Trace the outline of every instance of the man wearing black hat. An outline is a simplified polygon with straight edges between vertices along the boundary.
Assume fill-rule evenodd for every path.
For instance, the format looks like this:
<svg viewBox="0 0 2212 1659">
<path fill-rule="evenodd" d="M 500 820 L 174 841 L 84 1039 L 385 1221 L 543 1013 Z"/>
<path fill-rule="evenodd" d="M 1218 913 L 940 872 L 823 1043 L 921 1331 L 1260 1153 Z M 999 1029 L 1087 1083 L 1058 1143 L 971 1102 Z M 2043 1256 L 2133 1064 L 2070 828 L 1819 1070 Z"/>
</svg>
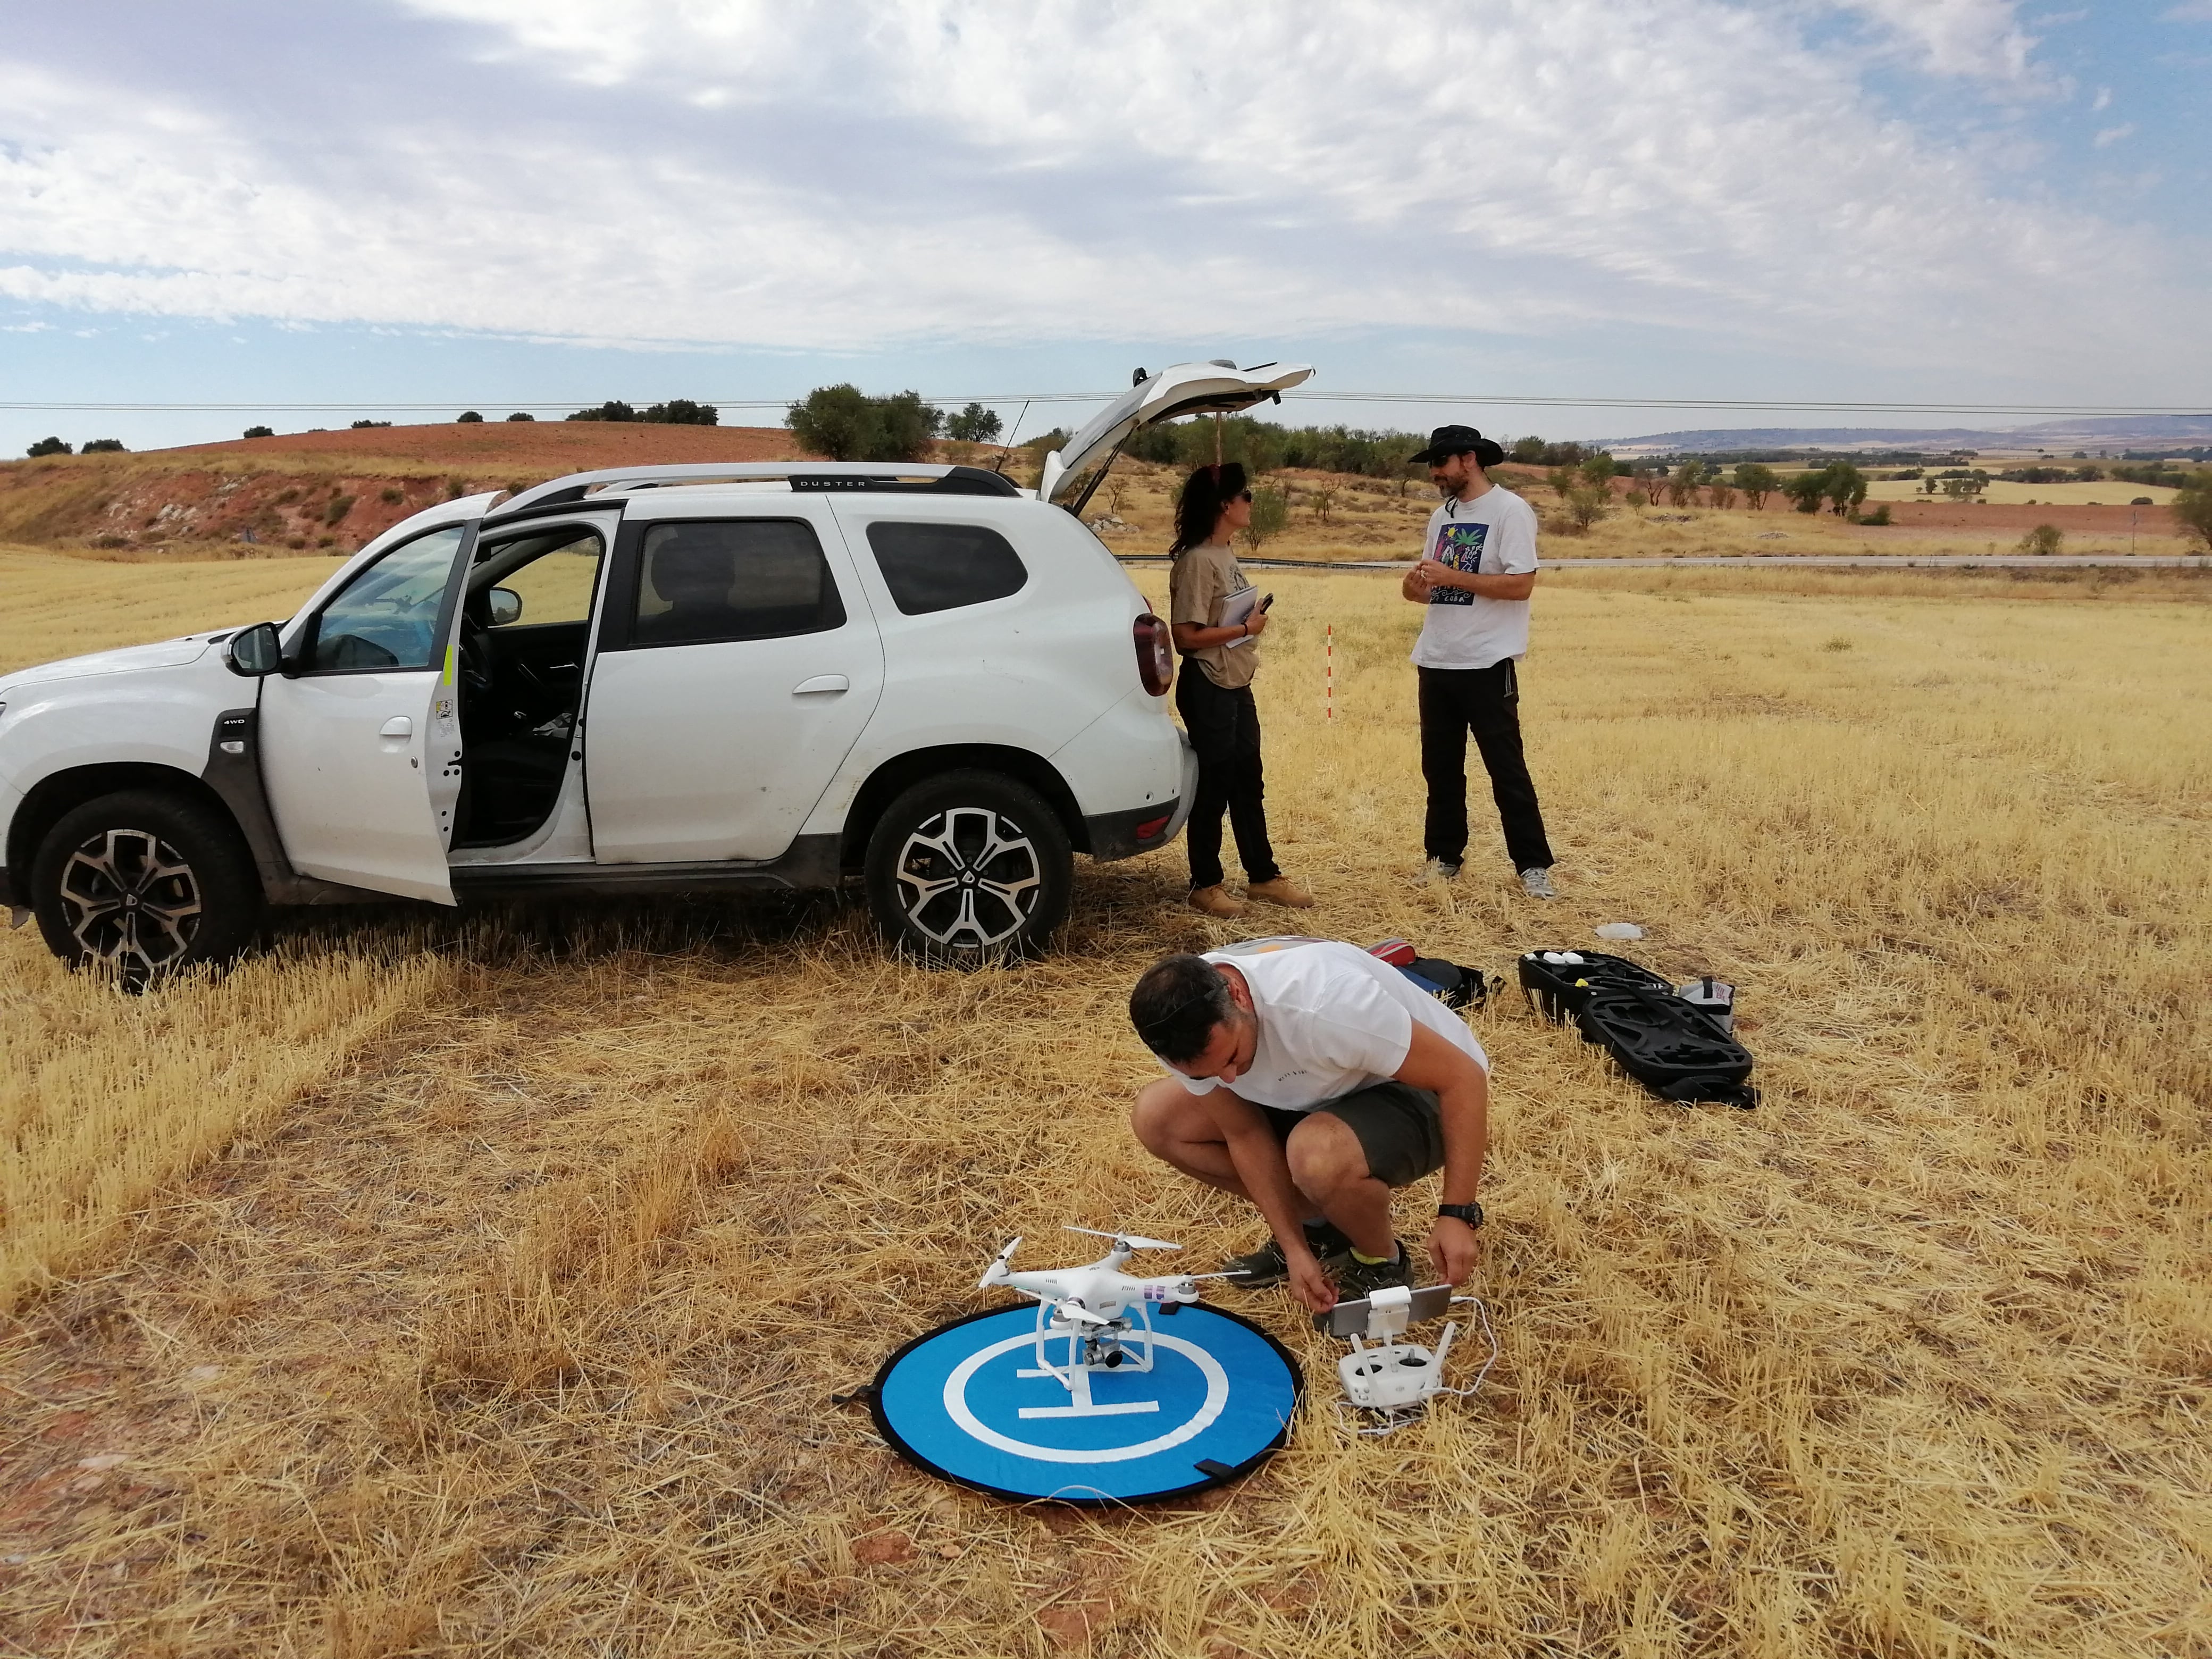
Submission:
<svg viewBox="0 0 2212 1659">
<path fill-rule="evenodd" d="M 1553 856 L 1523 751 L 1519 724 L 1516 662 L 1528 650 L 1529 600 L 1537 569 L 1535 513 L 1519 495 L 1493 484 L 1486 471 L 1504 459 L 1501 447 L 1466 425 L 1436 428 L 1428 447 L 1411 459 L 1428 465 L 1443 500 L 1429 520 L 1421 561 L 1401 584 L 1404 597 L 1427 608 L 1412 659 L 1417 667 L 1424 775 L 1427 787 L 1425 846 L 1432 877 L 1449 880 L 1458 876 L 1468 838 L 1465 769 L 1466 740 L 1471 730 L 1490 776 L 1509 854 L 1526 893 L 1545 900 L 1556 896 L 1550 877 Z"/>
</svg>

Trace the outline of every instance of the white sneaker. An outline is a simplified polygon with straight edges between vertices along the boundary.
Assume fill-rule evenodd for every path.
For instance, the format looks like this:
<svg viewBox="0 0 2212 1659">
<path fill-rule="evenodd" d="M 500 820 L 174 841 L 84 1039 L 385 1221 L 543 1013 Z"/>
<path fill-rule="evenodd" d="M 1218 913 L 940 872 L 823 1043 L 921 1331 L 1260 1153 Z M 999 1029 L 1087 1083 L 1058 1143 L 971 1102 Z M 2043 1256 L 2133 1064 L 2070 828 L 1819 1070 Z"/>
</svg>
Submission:
<svg viewBox="0 0 2212 1659">
<path fill-rule="evenodd" d="M 1449 862 L 1436 858 L 1427 860 L 1422 879 L 1428 884 L 1455 881 L 1461 874 L 1461 864 Z"/>
<path fill-rule="evenodd" d="M 1551 880 L 1548 868 L 1531 866 L 1518 872 L 1524 893 L 1532 897 L 1547 900 L 1556 897 L 1557 892 Z"/>
</svg>

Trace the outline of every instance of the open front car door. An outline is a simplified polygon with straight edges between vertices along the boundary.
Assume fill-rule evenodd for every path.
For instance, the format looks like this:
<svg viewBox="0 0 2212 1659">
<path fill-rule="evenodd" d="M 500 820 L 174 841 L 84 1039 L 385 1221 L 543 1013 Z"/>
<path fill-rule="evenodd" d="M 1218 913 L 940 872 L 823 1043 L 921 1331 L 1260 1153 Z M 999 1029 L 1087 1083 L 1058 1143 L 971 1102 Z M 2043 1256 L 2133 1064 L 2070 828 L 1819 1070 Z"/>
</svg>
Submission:
<svg viewBox="0 0 2212 1659">
<path fill-rule="evenodd" d="M 388 548 L 314 606 L 291 632 L 282 671 L 264 679 L 260 714 L 264 778 L 273 816 L 290 862 L 305 874 L 368 890 L 453 904 L 447 858 L 464 763 L 458 718 L 459 601 L 484 502 L 474 500 L 453 504 L 475 515 L 427 529 Z"/>
<path fill-rule="evenodd" d="M 1196 414 L 1238 412 L 1266 401 L 1279 401 L 1280 392 L 1305 382 L 1315 372 L 1306 365 L 1267 363 L 1241 369 L 1225 361 L 1177 365 L 1139 378 L 1131 388 L 1076 434 L 1062 449 L 1046 456 L 1038 494 L 1041 500 L 1063 505 L 1079 516 L 1121 445 L 1136 431 L 1158 422 Z"/>
</svg>

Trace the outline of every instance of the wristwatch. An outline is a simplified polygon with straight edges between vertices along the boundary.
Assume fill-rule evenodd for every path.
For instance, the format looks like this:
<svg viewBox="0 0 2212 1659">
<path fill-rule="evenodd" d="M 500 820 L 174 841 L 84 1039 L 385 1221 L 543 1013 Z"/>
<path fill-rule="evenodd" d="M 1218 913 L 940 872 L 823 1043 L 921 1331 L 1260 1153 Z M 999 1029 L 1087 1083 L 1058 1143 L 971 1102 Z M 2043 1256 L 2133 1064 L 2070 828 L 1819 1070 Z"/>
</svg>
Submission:
<svg viewBox="0 0 2212 1659">
<path fill-rule="evenodd" d="M 1474 1229 L 1479 1229 L 1484 1224 L 1485 1216 L 1482 1206 L 1479 1202 L 1470 1201 L 1464 1204 L 1441 1204 L 1437 1207 L 1439 1218 L 1457 1218 Z"/>
</svg>

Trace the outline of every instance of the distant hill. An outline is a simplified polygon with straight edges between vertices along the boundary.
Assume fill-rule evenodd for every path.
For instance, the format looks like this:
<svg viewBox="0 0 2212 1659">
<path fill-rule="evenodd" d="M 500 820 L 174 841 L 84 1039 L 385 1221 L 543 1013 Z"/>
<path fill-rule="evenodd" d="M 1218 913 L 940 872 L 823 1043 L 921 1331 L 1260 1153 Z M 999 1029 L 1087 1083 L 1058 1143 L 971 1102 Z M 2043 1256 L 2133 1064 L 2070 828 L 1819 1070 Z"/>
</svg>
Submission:
<svg viewBox="0 0 2212 1659">
<path fill-rule="evenodd" d="M 1601 446 L 1621 459 L 1669 453 L 1697 454 L 1772 449 L 1811 449 L 1848 452 L 1909 450 L 1936 452 L 1962 449 L 2010 454 L 2106 449 L 2191 447 L 2212 443 L 2212 414 L 2200 416 L 2064 419 L 2006 429 L 1903 428 L 1765 428 L 1680 430 L 1602 441 Z"/>
</svg>

